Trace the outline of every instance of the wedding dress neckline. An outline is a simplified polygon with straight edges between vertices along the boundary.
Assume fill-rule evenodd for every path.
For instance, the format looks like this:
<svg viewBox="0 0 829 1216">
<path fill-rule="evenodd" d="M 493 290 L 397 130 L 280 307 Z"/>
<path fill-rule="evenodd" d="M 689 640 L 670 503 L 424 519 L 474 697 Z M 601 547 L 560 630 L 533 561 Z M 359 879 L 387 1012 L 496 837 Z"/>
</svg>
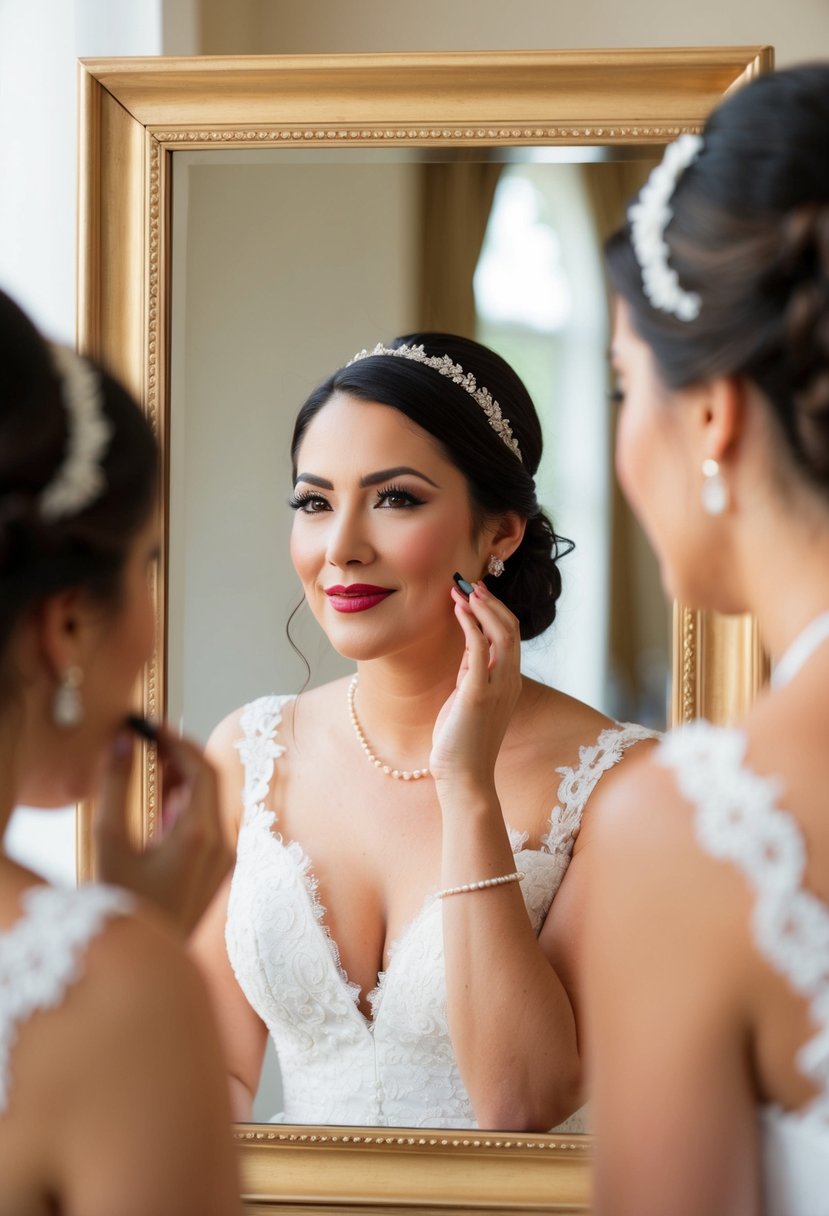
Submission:
<svg viewBox="0 0 829 1216">
<path fill-rule="evenodd" d="M 286 841 L 280 832 L 272 829 L 277 819 L 276 813 L 262 806 L 257 820 L 269 841 L 269 846 L 282 850 L 292 857 L 300 874 L 316 925 L 330 948 L 329 955 L 337 978 L 352 1002 L 356 1014 L 369 1034 L 374 1031 L 382 1002 L 382 996 L 386 980 L 408 939 L 413 936 L 423 920 L 439 905 L 437 890 L 426 894 L 418 908 L 386 947 L 387 963 L 377 972 L 376 981 L 370 989 L 365 989 L 351 979 L 342 963 L 340 950 L 327 919 L 327 909 L 319 895 L 319 883 L 314 871 L 313 859 L 296 837 Z M 524 852 L 544 854 L 543 848 L 527 850 L 516 848 L 516 844 L 522 844 L 528 835 L 506 824 L 515 857 Z M 360 1002 L 364 997 L 371 1013 L 365 1013 Z"/>
<path fill-rule="evenodd" d="M 323 935 L 338 983 L 342 986 L 361 1025 L 370 1035 L 375 1031 L 387 980 L 396 960 L 423 923 L 439 904 L 436 890 L 426 894 L 416 911 L 386 948 L 387 963 L 377 973 L 374 985 L 367 990 L 351 979 L 342 963 L 339 947 L 327 920 L 327 909 L 321 900 L 313 859 L 298 839 L 286 840 L 276 826 L 279 815 L 265 804 L 275 762 L 286 750 L 275 738 L 285 704 L 295 698 L 288 695 L 274 698 L 274 720 L 257 741 L 266 751 L 251 755 L 249 735 L 237 743 L 245 761 L 246 779 L 253 778 L 246 790 L 244 825 L 259 824 L 268 835 L 269 846 L 283 851 L 291 858 L 300 877 L 318 931 Z M 655 732 L 633 724 L 616 724 L 601 731 L 595 746 L 579 748 L 579 763 L 575 768 L 566 766 L 555 769 L 563 778 L 557 795 L 564 804 L 565 818 L 575 812 L 579 821 L 584 803 L 594 782 L 607 766 L 614 763 L 629 742 L 655 737 Z M 514 855 L 556 856 L 550 849 L 554 828 L 542 835 L 538 849 L 523 849 L 529 835 L 505 823 Z M 271 699 L 263 698 L 247 708 L 254 708 Z M 360 1000 L 367 1002 L 370 1013 L 365 1013 Z"/>
<path fill-rule="evenodd" d="M 322 907 L 310 857 L 296 840 L 287 843 L 279 834 L 279 795 L 269 793 L 276 766 L 285 749 L 280 729 L 283 709 L 292 698 L 273 694 L 256 700 L 242 710 L 237 744 L 244 771 L 243 814 L 237 845 L 237 862 L 230 889 L 225 934 L 228 958 L 243 995 L 264 1024 L 276 1048 L 282 1080 L 284 1108 L 278 1118 L 288 1122 L 323 1122 L 427 1127 L 475 1127 L 474 1112 L 458 1066 L 449 1025 L 441 907 L 435 888 L 388 946 L 374 989 L 364 992 L 345 974 Z M 614 725 L 578 751 L 578 764 L 551 776 L 551 810 L 537 850 L 527 848 L 528 836 L 513 832 L 509 842 L 526 876 L 520 884 L 531 930 L 537 938 L 567 869 L 585 806 L 596 784 L 633 743 L 653 735 L 643 727 Z M 584 1113 L 576 1113 L 561 1130 L 584 1130 Z"/>
<path fill-rule="evenodd" d="M 771 677 L 772 688 L 778 689 L 789 683 L 800 671 L 816 651 L 829 637 L 829 609 L 812 618 L 799 632 L 786 649 L 775 667 Z"/>
</svg>

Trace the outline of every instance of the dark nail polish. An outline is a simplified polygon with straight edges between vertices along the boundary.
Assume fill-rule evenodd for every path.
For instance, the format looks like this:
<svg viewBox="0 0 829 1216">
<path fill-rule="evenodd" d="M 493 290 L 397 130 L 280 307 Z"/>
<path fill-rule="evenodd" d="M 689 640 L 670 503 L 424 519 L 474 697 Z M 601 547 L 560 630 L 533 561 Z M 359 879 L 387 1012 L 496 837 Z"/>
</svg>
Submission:
<svg viewBox="0 0 829 1216">
<path fill-rule="evenodd" d="M 474 586 L 466 580 L 457 571 L 453 575 L 453 579 L 460 592 L 468 598 L 474 592 Z"/>
</svg>

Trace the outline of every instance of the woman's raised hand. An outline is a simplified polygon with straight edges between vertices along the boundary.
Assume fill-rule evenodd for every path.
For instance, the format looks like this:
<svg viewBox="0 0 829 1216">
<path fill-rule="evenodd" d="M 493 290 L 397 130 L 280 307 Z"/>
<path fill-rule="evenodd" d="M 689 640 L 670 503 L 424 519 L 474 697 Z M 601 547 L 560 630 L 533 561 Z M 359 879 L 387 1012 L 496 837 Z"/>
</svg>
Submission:
<svg viewBox="0 0 829 1216">
<path fill-rule="evenodd" d="M 193 930 L 232 864 L 233 856 L 221 828 L 216 772 L 199 747 L 162 726 L 157 729 L 157 749 L 162 785 L 161 808 L 162 836 L 141 851 L 132 844 L 127 827 L 127 804 L 135 747 L 132 737 L 124 733 L 116 739 L 96 810 L 97 880 L 123 887 L 161 908 L 185 938 Z"/>
<path fill-rule="evenodd" d="M 458 780 L 491 788 L 494 780 L 494 768 L 507 727 L 521 692 L 519 623 L 509 609 L 481 583 L 476 583 L 469 601 L 453 587 L 451 591 L 456 615 L 464 634 L 465 647 L 455 687 L 439 713 L 433 734 L 430 770 L 437 781 Z"/>
</svg>

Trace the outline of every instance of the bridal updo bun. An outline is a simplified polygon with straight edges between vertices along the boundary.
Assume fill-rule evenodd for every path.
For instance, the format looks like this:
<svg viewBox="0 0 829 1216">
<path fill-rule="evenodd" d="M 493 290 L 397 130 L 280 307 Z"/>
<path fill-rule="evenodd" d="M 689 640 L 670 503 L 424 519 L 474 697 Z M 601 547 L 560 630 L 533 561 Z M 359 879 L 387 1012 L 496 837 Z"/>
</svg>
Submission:
<svg viewBox="0 0 829 1216">
<path fill-rule="evenodd" d="M 682 175 L 669 201 L 673 216 L 665 231 L 670 263 L 683 289 L 699 294 L 701 307 L 695 320 L 684 321 L 652 307 L 642 290 L 642 277 L 627 226 L 609 240 L 607 252 L 612 285 L 630 305 L 634 327 L 652 349 L 666 385 L 675 389 L 718 375 L 737 375 L 752 381 L 767 399 L 798 468 L 817 486 L 829 494 L 829 65 L 815 64 L 768 74 L 739 90 L 714 111 L 704 129 L 701 153 Z"/>
<path fill-rule="evenodd" d="M 430 332 L 407 334 L 389 343 L 389 349 L 422 345 L 427 356 L 449 357 L 497 402 L 519 448 L 520 459 L 489 422 L 481 406 L 464 387 L 422 363 L 389 354 L 363 358 L 337 371 L 313 392 L 299 412 L 291 444 L 294 462 L 303 436 L 313 417 L 337 391 L 394 407 L 435 438 L 467 480 L 476 529 L 491 517 L 512 511 L 528 521 L 521 545 L 507 560 L 501 578 L 485 580 L 519 620 L 522 640 L 538 637 L 554 620 L 562 585 L 558 559 L 572 549 L 572 543 L 559 537 L 537 501 L 534 478 L 542 453 L 541 424 L 525 385 L 505 360 L 477 342 L 454 335 Z"/>
<path fill-rule="evenodd" d="M 157 448 L 149 425 L 132 398 L 105 372 L 94 369 L 103 415 L 109 427 L 109 439 L 97 465 L 102 475 L 100 491 L 78 510 L 65 510 L 55 518 L 45 511 L 43 494 L 64 462 L 69 442 L 69 424 L 62 383 L 53 351 L 18 306 L 0 291 L 0 666 L 5 677 L 10 637 L 25 614 L 50 595 L 70 587 L 82 587 L 105 603 L 117 603 L 121 575 L 131 540 L 148 521 L 155 497 L 157 478 Z"/>
</svg>

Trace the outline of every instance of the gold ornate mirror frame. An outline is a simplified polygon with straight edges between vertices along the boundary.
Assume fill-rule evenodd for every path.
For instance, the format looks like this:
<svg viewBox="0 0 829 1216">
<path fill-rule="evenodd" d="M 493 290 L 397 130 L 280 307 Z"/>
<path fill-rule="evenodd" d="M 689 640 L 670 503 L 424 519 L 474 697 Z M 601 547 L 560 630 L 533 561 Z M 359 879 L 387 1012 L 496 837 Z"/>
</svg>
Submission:
<svg viewBox="0 0 829 1216">
<path fill-rule="evenodd" d="M 143 403 L 161 442 L 166 488 L 169 470 L 172 164 L 176 151 L 263 147 L 480 147 L 537 145 L 657 145 L 698 127 L 723 94 L 772 66 L 769 47 L 700 49 L 222 58 L 84 60 L 80 65 L 79 348 L 111 366 Z M 234 1133 L 240 1146 L 247 1211 L 501 1212 L 583 1212 L 589 1210 L 588 1137 L 259 1125 L 240 1125 Z M 676 723 L 703 714 L 720 722 L 736 716 L 750 703 L 765 676 L 765 665 L 753 620 L 715 618 L 677 605 L 674 614 L 672 717 Z M 161 509 L 165 550 L 157 586 L 158 647 L 142 683 L 145 712 L 155 718 L 165 714 L 168 524 L 165 492 Z M 157 777 L 151 752 L 145 755 L 131 823 L 137 840 L 149 840 L 157 829 Z M 79 815 L 78 859 L 81 878 L 93 870 L 88 810 Z"/>
</svg>

